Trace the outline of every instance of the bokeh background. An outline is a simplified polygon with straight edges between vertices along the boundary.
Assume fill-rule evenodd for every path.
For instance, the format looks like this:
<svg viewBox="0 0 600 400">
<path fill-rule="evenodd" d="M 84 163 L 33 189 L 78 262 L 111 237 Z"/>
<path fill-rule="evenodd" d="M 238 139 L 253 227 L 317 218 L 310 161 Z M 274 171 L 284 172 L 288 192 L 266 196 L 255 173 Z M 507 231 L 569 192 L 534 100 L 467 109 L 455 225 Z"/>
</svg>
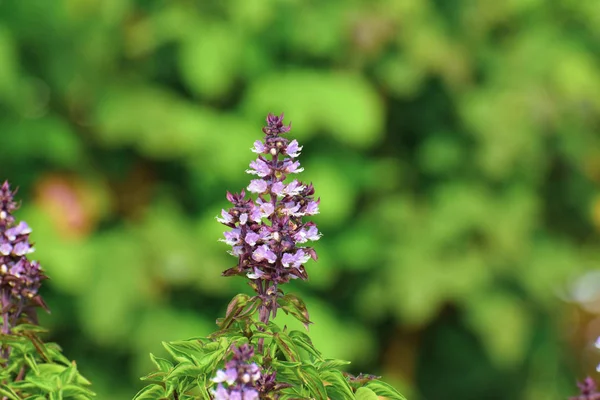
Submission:
<svg viewBox="0 0 600 400">
<path fill-rule="evenodd" d="M 213 219 L 226 204 L 225 190 L 237 191 L 248 184 L 247 168 L 266 113 L 284 113 L 293 123 L 292 136 L 304 144 L 302 180 L 313 181 L 322 202 L 317 222 L 324 235 L 316 247 L 321 259 L 308 265 L 310 281 L 289 285 L 307 300 L 313 319 L 312 338 L 325 355 L 353 361 L 349 371 L 381 374 L 413 400 L 562 399 L 576 392 L 574 381 L 592 373 L 600 357 L 592 343 L 600 332 L 600 247 L 600 5 L 597 0 L 327 0 L 1 0 L 0 5 L 0 177 L 19 187 L 23 205 L 17 216 L 33 226 L 38 258 L 51 278 L 43 290 L 53 313 L 41 321 L 94 385 L 100 399 L 130 399 L 142 385 L 138 377 L 150 371 L 149 352 L 162 353 L 160 341 L 210 334 L 233 294 L 250 290 L 241 278 L 220 278 L 220 272 L 234 264 L 220 238 L 224 229 Z"/>
</svg>

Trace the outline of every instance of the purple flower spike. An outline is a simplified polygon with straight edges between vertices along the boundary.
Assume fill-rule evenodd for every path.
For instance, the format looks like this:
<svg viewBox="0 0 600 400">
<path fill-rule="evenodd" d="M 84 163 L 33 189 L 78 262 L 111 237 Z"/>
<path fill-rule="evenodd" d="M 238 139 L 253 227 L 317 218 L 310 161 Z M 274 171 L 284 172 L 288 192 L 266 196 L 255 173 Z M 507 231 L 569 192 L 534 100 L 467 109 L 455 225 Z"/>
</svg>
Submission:
<svg viewBox="0 0 600 400">
<path fill-rule="evenodd" d="M 597 387 L 595 381 L 591 377 L 587 377 L 583 382 L 577 384 L 580 391 L 580 395 L 571 397 L 570 396 L 569 400 L 600 400 L 600 392 L 597 392 Z"/>
<path fill-rule="evenodd" d="M 28 260 L 27 256 L 35 250 L 29 240 L 31 229 L 25 222 L 15 223 L 15 219 L 12 214 L 18 207 L 13 197 L 16 191 L 12 191 L 8 182 L 4 182 L 0 188 L 0 319 L 2 323 L 0 327 L 0 333 L 9 334 L 18 321 L 24 318 L 31 323 L 36 323 L 34 307 L 41 307 L 47 310 L 47 307 L 38 293 L 42 281 L 47 278 L 37 262 Z M 0 352 L 0 357 L 6 358 L 8 354 L 6 349 Z"/>
<path fill-rule="evenodd" d="M 259 156 L 250 163 L 246 172 L 258 178 L 251 180 L 246 190 L 252 195 L 247 199 L 244 192 L 237 194 L 227 193 L 227 200 L 233 205 L 228 209 L 223 210 L 218 221 L 231 229 L 220 239 L 232 247 L 229 253 L 238 258 L 236 265 L 222 273 L 226 276 L 243 275 L 252 280 L 251 285 L 262 300 L 259 312 L 260 321 L 266 323 L 279 307 L 277 297 L 282 295 L 278 285 L 288 282 L 292 279 L 309 279 L 303 265 L 311 258 L 318 259 L 314 249 L 306 246 L 306 242 L 318 240 L 321 235 L 314 223 L 302 219 L 319 212 L 319 200 L 314 198 L 314 186 L 289 177 L 304 170 L 297 159 L 303 147 L 295 140 L 290 140 L 282 136 L 291 130 L 291 124 L 283 125 L 283 114 L 279 116 L 269 114 L 266 119 L 267 125 L 263 129 L 264 139 L 255 141 L 251 150 Z"/>
<path fill-rule="evenodd" d="M 225 369 L 217 371 L 216 377 L 211 380 L 218 384 L 216 389 L 211 390 L 215 400 L 219 399 L 234 400 L 256 400 L 260 398 L 260 392 L 267 393 L 266 389 L 272 389 L 264 385 L 264 381 L 273 382 L 275 377 L 273 373 L 263 374 L 260 367 L 255 363 L 251 363 L 250 360 L 254 355 L 254 349 L 250 346 L 245 344 L 238 347 L 232 346 L 230 351 L 233 355 L 231 359 L 225 365 Z"/>
</svg>

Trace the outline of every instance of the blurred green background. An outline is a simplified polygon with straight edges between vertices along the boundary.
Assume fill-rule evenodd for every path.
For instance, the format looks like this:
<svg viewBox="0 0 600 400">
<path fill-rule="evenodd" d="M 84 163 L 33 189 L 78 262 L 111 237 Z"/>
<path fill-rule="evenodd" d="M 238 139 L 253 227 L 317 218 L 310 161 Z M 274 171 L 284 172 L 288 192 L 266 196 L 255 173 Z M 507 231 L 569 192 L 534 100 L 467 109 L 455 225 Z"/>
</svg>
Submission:
<svg viewBox="0 0 600 400">
<path fill-rule="evenodd" d="M 250 182 L 244 171 L 254 156 L 250 151 L 268 112 L 284 113 L 294 123 L 291 135 L 304 145 L 302 179 L 313 182 L 322 201 L 317 223 L 325 236 L 317 244 L 320 260 L 308 264 L 309 283 L 295 282 L 287 288 L 305 297 L 313 318 L 312 338 L 325 355 L 353 360 L 349 371 L 381 374 L 413 400 L 562 399 L 576 392 L 574 381 L 593 371 L 600 358 L 591 345 L 600 331 L 600 277 L 592 271 L 600 265 L 600 5 L 597 0 L 324 0 L 155 0 L 0 0 L 0 176 L 18 187 L 23 206 L 17 217 L 33 226 L 38 258 L 51 278 L 43 289 L 53 313 L 41 320 L 93 384 L 101 399 L 130 399 L 142 384 L 137 378 L 150 371 L 149 352 L 162 353 L 160 342 L 211 333 L 233 294 L 249 290 L 242 278 L 221 278 L 219 273 L 234 264 L 220 238 L 224 229 L 213 219 L 226 204 L 225 190 L 237 191 Z"/>
</svg>

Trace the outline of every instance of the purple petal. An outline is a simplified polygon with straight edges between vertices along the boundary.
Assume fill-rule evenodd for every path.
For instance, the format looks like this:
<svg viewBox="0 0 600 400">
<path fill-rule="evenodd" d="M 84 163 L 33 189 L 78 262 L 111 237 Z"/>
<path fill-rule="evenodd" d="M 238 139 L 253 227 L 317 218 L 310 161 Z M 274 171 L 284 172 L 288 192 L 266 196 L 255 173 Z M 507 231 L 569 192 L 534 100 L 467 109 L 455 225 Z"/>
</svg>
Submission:
<svg viewBox="0 0 600 400">
<path fill-rule="evenodd" d="M 319 203 L 314 201 L 312 201 L 308 203 L 304 212 L 307 215 L 311 215 L 318 214 L 319 212 Z"/>
<path fill-rule="evenodd" d="M 285 185 L 281 182 L 275 182 L 271 187 L 271 192 L 276 195 L 282 195 L 285 188 Z"/>
<path fill-rule="evenodd" d="M 255 261 L 259 262 L 265 260 L 266 260 L 270 263 L 274 263 L 276 260 L 276 255 L 270 249 L 266 244 L 259 246 L 253 253 L 252 257 Z"/>
<path fill-rule="evenodd" d="M 302 146 L 298 146 L 298 142 L 294 138 L 287 146 L 286 150 L 286 154 L 290 157 L 294 158 L 299 156 L 301 149 L 302 151 Z"/>
<path fill-rule="evenodd" d="M 8 243 L 4 243 L 0 245 L 0 254 L 7 256 L 11 253 L 12 249 L 12 245 Z"/>
<path fill-rule="evenodd" d="M 252 149 L 251 147 L 252 152 L 260 154 L 263 153 L 263 154 L 266 153 L 266 148 L 261 140 L 256 140 L 254 143 L 254 145 Z"/>
<path fill-rule="evenodd" d="M 223 224 L 228 224 L 232 222 L 233 218 L 227 211 L 223 209 L 221 212 L 222 218 L 216 217 L 217 221 Z"/>
<path fill-rule="evenodd" d="M 250 245 L 253 246 L 255 245 L 257 241 L 261 239 L 261 237 L 260 235 L 256 233 L 251 231 L 252 232 L 248 232 L 245 237 L 245 242 Z"/>
<path fill-rule="evenodd" d="M 33 250 L 27 242 L 20 242 L 13 246 L 12 253 L 18 256 L 22 256 L 31 252 L 33 252 Z"/>
<path fill-rule="evenodd" d="M 268 186 L 267 182 L 261 179 L 255 179 L 257 180 L 252 180 L 250 184 L 247 188 L 250 192 L 255 193 L 263 193 L 267 190 Z"/>
</svg>

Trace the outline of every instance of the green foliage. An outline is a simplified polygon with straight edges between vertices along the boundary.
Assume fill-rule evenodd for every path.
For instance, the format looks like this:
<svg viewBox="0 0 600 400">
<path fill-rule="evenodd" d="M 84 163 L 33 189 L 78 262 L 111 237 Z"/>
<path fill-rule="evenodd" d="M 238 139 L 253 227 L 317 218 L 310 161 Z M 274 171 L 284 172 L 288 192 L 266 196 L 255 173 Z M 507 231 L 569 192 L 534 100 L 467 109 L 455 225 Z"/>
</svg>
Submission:
<svg viewBox="0 0 600 400">
<path fill-rule="evenodd" d="M 7 363 L 7 367 L 0 370 L 0 394 L 11 400 L 32 399 L 71 400 L 86 400 L 94 398 L 95 394 L 88 387 L 91 383 L 79 373 L 75 362 L 71 362 L 63 355 L 60 347 L 54 343 L 44 343 L 38 336 L 39 332 L 44 334 L 45 330 L 37 326 L 22 324 L 14 328 L 10 335 L 0 335 L 0 346 L 9 346 L 11 350 Z"/>
<path fill-rule="evenodd" d="M 301 331 L 288 331 L 272 322 L 265 324 L 254 321 L 251 314 L 245 314 L 238 311 L 246 308 L 248 301 L 245 295 L 238 295 L 230 304 L 227 315 L 219 324 L 221 329 L 207 338 L 192 338 L 188 340 L 162 343 L 174 362 L 151 355 L 156 370 L 142 378 L 150 383 L 138 392 L 133 400 L 152 399 L 156 400 L 181 398 L 210 400 L 209 390 L 216 385 L 210 381 L 216 374 L 217 370 L 223 368 L 226 355 L 232 345 L 239 346 L 245 343 L 251 344 L 256 347 L 264 346 L 264 354 L 256 354 L 256 362 L 264 371 L 275 372 L 278 381 L 283 382 L 287 385 L 272 393 L 280 399 L 292 399 L 305 398 L 343 400 L 366 399 L 364 391 L 391 399 L 406 400 L 403 396 L 390 386 L 371 377 L 364 379 L 345 376 L 337 369 L 350 362 L 333 359 L 324 359 L 321 353 L 313 345 L 309 336 Z M 304 320 L 304 316 L 299 316 L 300 321 Z"/>
</svg>

